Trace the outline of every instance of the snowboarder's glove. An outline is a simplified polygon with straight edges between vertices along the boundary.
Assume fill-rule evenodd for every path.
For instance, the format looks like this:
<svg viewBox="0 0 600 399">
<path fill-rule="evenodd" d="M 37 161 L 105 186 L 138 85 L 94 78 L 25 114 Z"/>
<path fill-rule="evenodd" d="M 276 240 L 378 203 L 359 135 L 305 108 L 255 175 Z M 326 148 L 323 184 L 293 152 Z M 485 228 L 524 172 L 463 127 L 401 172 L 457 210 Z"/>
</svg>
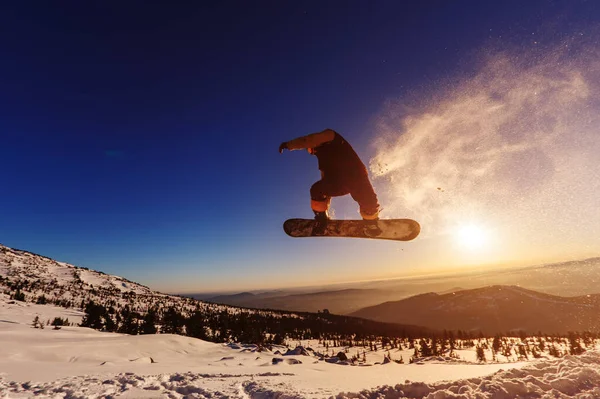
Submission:
<svg viewBox="0 0 600 399">
<path fill-rule="evenodd" d="M 279 153 L 283 153 L 284 150 L 288 149 L 288 145 L 287 142 L 284 142 L 280 144 L 279 149 Z"/>
</svg>

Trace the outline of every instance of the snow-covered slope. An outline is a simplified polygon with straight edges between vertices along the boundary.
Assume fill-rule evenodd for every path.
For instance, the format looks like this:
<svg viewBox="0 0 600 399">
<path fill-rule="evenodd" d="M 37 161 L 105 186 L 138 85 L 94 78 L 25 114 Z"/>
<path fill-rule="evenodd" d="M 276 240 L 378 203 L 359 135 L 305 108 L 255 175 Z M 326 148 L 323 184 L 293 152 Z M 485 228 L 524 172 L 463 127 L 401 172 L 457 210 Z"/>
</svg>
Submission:
<svg viewBox="0 0 600 399">
<path fill-rule="evenodd" d="M 431 361 L 412 364 L 382 363 L 382 351 L 369 353 L 367 362 L 360 368 L 341 363 L 330 363 L 314 354 L 313 350 L 306 350 L 304 355 L 284 355 L 287 347 L 275 346 L 269 351 L 252 345 L 218 344 L 181 336 L 168 334 L 135 336 L 103 332 L 81 327 L 64 327 L 58 331 L 50 328 L 38 329 L 18 321 L 31 319 L 35 313 L 44 319 L 61 312 L 61 308 L 31 304 L 12 307 L 3 296 L 3 319 L 0 323 L 0 398 L 105 398 L 112 397 L 135 398 L 237 398 L 241 399 L 300 398 L 384 398 L 479 399 L 528 397 L 533 398 L 600 398 L 600 353 L 591 350 L 580 356 L 566 356 L 560 359 L 544 359 L 534 362 L 477 364 L 465 362 Z"/>
<path fill-rule="evenodd" d="M 0 323 L 4 323 L 31 324 L 35 317 L 38 316 L 41 323 L 52 322 L 55 318 L 68 319 L 69 324 L 76 325 L 80 323 L 84 314 L 82 311 L 76 309 L 59 307 L 48 304 L 44 305 L 11 300 L 8 295 L 0 293 Z"/>
<path fill-rule="evenodd" d="M 84 316 L 81 304 L 93 301 L 112 308 L 144 311 L 151 308 L 163 309 L 176 307 L 205 315 L 201 321 L 211 326 L 209 315 L 226 316 L 231 313 L 245 312 L 242 318 L 246 330 L 258 329 L 250 314 L 262 314 L 266 320 L 288 317 L 309 323 L 308 315 L 242 309 L 203 303 L 192 299 L 161 294 L 122 278 L 79 268 L 26 252 L 0 246 L 0 286 L 5 292 L 0 294 L 0 398 L 59 397 L 82 398 L 132 397 L 139 398 L 381 398 L 465 398 L 564 397 L 577 395 L 600 396 L 598 340 L 590 339 L 584 345 L 587 352 L 580 356 L 567 356 L 557 359 L 542 350 L 535 364 L 526 358 L 532 347 L 542 347 L 542 340 L 521 341 L 517 338 L 507 338 L 501 343 L 508 353 L 495 356 L 490 352 L 491 341 L 487 339 L 456 341 L 455 356 L 439 356 L 408 361 L 422 344 L 403 338 L 395 348 L 387 341 L 370 339 L 359 346 L 343 344 L 339 335 L 325 340 L 297 341 L 289 338 L 284 345 L 259 346 L 250 344 L 216 343 L 181 335 L 167 334 L 132 335 L 104 332 L 77 326 Z M 567 341 L 547 337 L 546 347 L 558 348 L 559 356 L 564 356 L 570 347 Z M 47 324 L 55 318 L 68 319 L 68 325 L 56 330 Z M 483 348 L 489 363 L 476 361 L 474 344 Z M 39 320 L 46 328 L 33 328 L 33 319 Z M 340 352 L 360 360 L 344 361 Z M 11 299 L 19 295 L 25 296 L 26 301 Z M 517 346 L 527 353 L 520 357 Z"/>
<path fill-rule="evenodd" d="M 240 308 L 232 306 L 208 303 L 187 297 L 163 294 L 122 278 L 70 265 L 45 257 L 27 252 L 0 246 L 0 291 L 16 299 L 30 303 L 49 304 L 86 311 L 91 316 L 84 320 L 84 325 L 100 330 L 121 332 L 130 334 L 163 332 L 180 333 L 217 342 L 232 340 L 255 342 L 262 337 L 278 342 L 284 333 L 291 338 L 303 337 L 307 334 L 313 336 L 321 332 L 349 335 L 360 334 L 373 334 L 378 335 L 408 333 L 420 333 L 428 330 L 416 326 L 392 325 L 342 316 Z"/>
<path fill-rule="evenodd" d="M 172 305 L 189 312 L 199 309 L 214 313 L 223 311 L 236 312 L 240 310 L 229 306 L 209 304 L 189 298 L 165 294 L 154 291 L 143 285 L 128 280 L 122 277 L 108 274 L 72 265 L 29 252 L 15 249 L 0 245 L 0 292 L 8 293 L 17 291 L 23 295 L 26 302 L 47 303 L 69 308 L 73 307 L 82 310 L 89 301 L 108 307 L 121 308 L 127 305 L 130 310 L 143 314 L 150 308 L 166 309 Z"/>
<path fill-rule="evenodd" d="M 75 266 L 25 251 L 13 249 L 0 245 L 0 274 L 9 277 L 38 281 L 42 284 L 50 285 L 55 289 L 62 289 L 69 291 L 76 289 L 89 289 L 94 288 L 112 291 L 129 292 L 133 291 L 137 294 L 149 294 L 153 292 L 147 287 L 120 277 Z"/>
</svg>

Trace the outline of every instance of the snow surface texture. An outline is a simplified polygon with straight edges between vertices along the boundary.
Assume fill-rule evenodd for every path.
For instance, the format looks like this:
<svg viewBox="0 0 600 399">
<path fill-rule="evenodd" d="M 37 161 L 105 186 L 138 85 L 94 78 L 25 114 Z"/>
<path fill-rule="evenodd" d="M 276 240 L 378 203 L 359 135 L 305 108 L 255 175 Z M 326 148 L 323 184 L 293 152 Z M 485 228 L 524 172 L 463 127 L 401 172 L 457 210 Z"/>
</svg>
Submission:
<svg viewBox="0 0 600 399">
<path fill-rule="evenodd" d="M 0 390 L 5 398 L 30 397 L 59 397 L 82 398 L 126 397 L 217 398 L 304 398 L 328 397 L 341 398 L 424 398 L 433 399 L 456 398 L 489 398 L 504 399 L 521 397 L 534 398 L 600 398 L 600 355 L 595 352 L 579 356 L 569 356 L 559 360 L 540 362 L 519 370 L 499 371 L 493 375 L 439 383 L 410 382 L 352 393 L 342 393 L 330 395 L 321 383 L 323 379 L 300 378 L 295 373 L 272 371 L 250 374 L 207 374 L 191 372 L 170 373 L 153 375 L 138 375 L 132 372 L 123 373 L 110 377 L 77 376 L 44 383 L 21 383 L 0 381 Z M 332 370 L 326 378 L 347 380 L 343 373 Z M 364 384 L 369 377 L 356 375 Z M 401 370 L 396 370 L 400 376 Z M 393 367 L 391 363 L 387 367 Z"/>
<path fill-rule="evenodd" d="M 260 349 L 253 345 L 217 344 L 182 336 L 166 334 L 135 336 L 103 332 L 81 327 L 73 327 L 34 329 L 29 323 L 37 314 L 43 320 L 52 316 L 77 318 L 73 310 L 46 305 L 12 303 L 2 295 L 2 320 L 0 324 L 0 398 L 106 398 L 113 397 L 136 398 L 280 398 L 419 398 L 438 399 L 451 398 L 504 399 L 520 397 L 533 398 L 600 398 L 600 352 L 590 351 L 580 356 L 568 356 L 555 360 L 546 359 L 533 363 L 507 363 L 479 364 L 441 359 L 433 359 L 412 364 L 382 363 L 382 353 L 369 354 L 366 366 L 352 366 L 320 360 L 311 349 L 298 349 L 287 352 L 287 348 L 274 346 L 272 351 Z M 449 382 L 438 382 L 441 377 Z"/>
</svg>

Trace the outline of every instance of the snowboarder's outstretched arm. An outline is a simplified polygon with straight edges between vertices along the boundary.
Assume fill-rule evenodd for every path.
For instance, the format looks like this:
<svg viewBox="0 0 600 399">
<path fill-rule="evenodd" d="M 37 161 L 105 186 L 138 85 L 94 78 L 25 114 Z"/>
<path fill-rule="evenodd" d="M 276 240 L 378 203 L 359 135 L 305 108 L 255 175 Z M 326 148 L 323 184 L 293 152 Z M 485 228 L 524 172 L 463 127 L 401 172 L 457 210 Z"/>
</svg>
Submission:
<svg viewBox="0 0 600 399">
<path fill-rule="evenodd" d="M 279 152 L 282 153 L 284 149 L 291 150 L 296 150 L 314 148 L 327 142 L 332 141 L 335 137 L 335 132 L 330 129 L 325 129 L 324 131 L 307 135 L 282 143 L 279 148 Z"/>
</svg>

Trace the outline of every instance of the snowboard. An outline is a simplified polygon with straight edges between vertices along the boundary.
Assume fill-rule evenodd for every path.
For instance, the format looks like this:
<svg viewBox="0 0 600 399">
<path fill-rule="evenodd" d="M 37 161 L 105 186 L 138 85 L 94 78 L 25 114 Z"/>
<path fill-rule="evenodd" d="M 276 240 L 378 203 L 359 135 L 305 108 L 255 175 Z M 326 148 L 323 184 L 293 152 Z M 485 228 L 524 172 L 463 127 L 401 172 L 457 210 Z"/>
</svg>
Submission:
<svg viewBox="0 0 600 399">
<path fill-rule="evenodd" d="M 406 241 L 412 240 L 418 236 L 420 232 L 420 227 L 419 223 L 411 219 L 382 219 L 374 221 L 358 220 L 343 220 L 339 219 L 328 220 L 323 230 L 315 229 L 316 223 L 314 219 L 305 219 L 296 218 L 286 220 L 283 225 L 284 232 L 292 237 L 338 237 L 361 238 Z"/>
</svg>

